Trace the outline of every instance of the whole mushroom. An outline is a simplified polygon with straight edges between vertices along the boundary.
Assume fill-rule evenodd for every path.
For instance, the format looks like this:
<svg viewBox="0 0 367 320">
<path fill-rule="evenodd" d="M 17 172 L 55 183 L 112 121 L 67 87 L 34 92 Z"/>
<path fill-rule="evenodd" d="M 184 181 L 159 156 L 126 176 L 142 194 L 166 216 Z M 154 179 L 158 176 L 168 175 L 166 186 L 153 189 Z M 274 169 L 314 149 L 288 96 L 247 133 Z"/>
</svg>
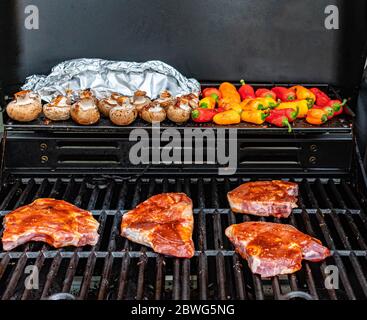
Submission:
<svg viewBox="0 0 367 320">
<path fill-rule="evenodd" d="M 151 99 L 148 98 L 145 91 L 144 91 L 139 90 L 135 92 L 133 97 L 132 100 L 133 105 L 135 106 L 138 112 L 140 112 L 143 108 L 151 103 Z"/>
<path fill-rule="evenodd" d="M 55 98 L 49 103 L 44 105 L 43 108 L 43 112 L 46 117 L 51 120 L 55 121 L 59 121 L 68 120 L 70 117 L 71 101 L 70 96 L 64 96 L 60 95 Z"/>
<path fill-rule="evenodd" d="M 42 111 L 42 106 L 41 99 L 39 95 L 31 91 L 27 90 L 18 92 L 14 96 L 14 100 L 9 103 L 6 108 L 6 112 L 11 119 L 21 122 L 29 122 L 34 120 L 38 118 Z"/>
<path fill-rule="evenodd" d="M 196 94 L 192 93 L 185 95 L 180 98 L 188 100 L 189 104 L 192 109 L 195 109 L 199 107 L 199 98 Z"/>
<path fill-rule="evenodd" d="M 91 125 L 97 123 L 100 119 L 100 113 L 97 105 L 98 101 L 89 90 L 85 90 L 80 93 L 80 100 L 71 106 L 70 113 L 73 120 L 77 123 L 81 125 Z"/>
<path fill-rule="evenodd" d="M 120 99 L 121 104 L 115 107 L 110 110 L 109 115 L 111 122 L 117 125 L 122 126 L 126 126 L 131 124 L 137 118 L 138 112 L 135 106 L 131 103 L 129 99 Z"/>
<path fill-rule="evenodd" d="M 98 102 L 98 108 L 101 113 L 106 117 L 109 117 L 110 110 L 113 108 L 118 106 L 119 105 L 118 100 L 120 97 L 117 93 L 113 93 L 111 96 L 111 97 L 103 99 Z"/>
<path fill-rule="evenodd" d="M 187 122 L 190 118 L 192 109 L 189 103 L 189 100 L 185 98 L 182 97 L 177 99 L 177 101 L 175 105 L 171 105 L 166 109 L 167 117 L 167 118 L 173 122 L 178 123 L 178 124 Z"/>
<path fill-rule="evenodd" d="M 165 109 L 173 105 L 175 105 L 176 101 L 176 98 L 172 96 L 172 94 L 168 91 L 166 90 L 161 93 L 159 98 L 155 100 L 159 105 Z"/>
<path fill-rule="evenodd" d="M 156 122 L 163 122 L 166 118 L 166 112 L 164 108 L 162 107 L 158 101 L 154 101 L 148 105 L 143 108 L 140 112 L 140 117 L 147 122 L 151 123 Z"/>
</svg>

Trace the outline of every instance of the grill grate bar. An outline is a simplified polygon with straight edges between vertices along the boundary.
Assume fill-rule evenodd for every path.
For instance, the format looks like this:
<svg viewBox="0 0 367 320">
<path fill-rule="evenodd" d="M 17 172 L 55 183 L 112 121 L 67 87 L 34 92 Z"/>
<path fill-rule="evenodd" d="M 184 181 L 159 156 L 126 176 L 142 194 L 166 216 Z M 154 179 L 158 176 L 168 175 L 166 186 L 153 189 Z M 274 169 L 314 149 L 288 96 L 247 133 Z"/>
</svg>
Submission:
<svg viewBox="0 0 367 320">
<path fill-rule="evenodd" d="M 26 253 L 23 253 L 18 262 L 15 269 L 12 274 L 11 278 L 4 293 L 2 297 L 2 300 L 8 300 L 12 297 L 18 283 L 22 275 L 22 274 L 27 262 L 27 258 Z"/>
<path fill-rule="evenodd" d="M 110 204 L 112 199 L 113 189 L 115 185 L 113 181 L 108 184 L 104 199 L 102 207 L 103 211 L 99 218 L 100 226 L 98 232 L 100 235 L 99 239 L 96 245 L 92 247 L 92 252 L 98 251 L 104 232 L 106 222 L 107 218 L 106 212 L 103 210 L 110 208 Z M 79 299 L 85 299 L 89 289 L 95 267 L 96 261 L 96 256 L 91 254 L 88 259 L 84 274 L 80 291 L 79 295 Z"/>
<path fill-rule="evenodd" d="M 208 270 L 207 257 L 204 251 L 205 251 L 207 247 L 206 238 L 206 216 L 203 210 L 205 207 L 205 198 L 204 193 L 203 180 L 199 178 L 198 183 L 198 204 L 200 209 L 199 214 L 198 247 L 200 252 L 199 259 L 199 270 L 201 271 L 199 274 L 199 280 L 200 300 L 207 300 L 208 294 L 207 290 L 208 288 Z"/>
<path fill-rule="evenodd" d="M 73 178 L 71 178 L 68 183 L 63 196 L 63 199 L 67 200 L 65 201 L 73 202 L 73 189 L 75 185 L 75 182 Z"/>
<path fill-rule="evenodd" d="M 87 191 L 87 189 L 85 181 L 84 180 L 81 184 L 79 191 L 76 198 L 75 199 L 74 204 L 79 207 L 81 206 L 83 198 Z"/>
<path fill-rule="evenodd" d="M 180 294 L 182 290 L 181 287 L 181 283 L 180 270 L 181 268 L 180 263 L 180 259 L 176 258 L 174 258 L 173 263 L 173 300 L 180 300 Z M 168 183 L 167 179 L 163 179 L 163 191 L 164 193 L 168 191 Z M 180 192 L 181 190 L 181 185 L 179 181 L 180 180 L 177 180 L 175 188 L 176 188 L 176 192 Z"/>
<path fill-rule="evenodd" d="M 129 271 L 130 259 L 130 255 L 126 252 L 125 251 L 121 266 L 119 281 L 118 291 L 116 299 L 118 300 L 122 300 L 124 298 L 125 294 L 128 276 Z M 126 243 L 125 243 L 126 245 L 128 244 Z"/>
<path fill-rule="evenodd" d="M 49 197 L 53 198 L 57 198 L 59 193 L 59 190 L 61 186 L 61 181 L 58 177 L 58 179 L 56 179 L 55 183 L 54 183 L 50 193 Z"/>
<path fill-rule="evenodd" d="M 18 191 L 21 184 L 21 183 L 18 179 L 11 189 L 7 194 L 2 203 L 1 204 L 1 210 L 5 210 L 8 206 L 10 202 Z"/>
<path fill-rule="evenodd" d="M 141 300 L 143 299 L 144 291 L 144 283 L 145 273 L 145 269 L 148 259 L 145 253 L 146 253 L 146 249 L 144 246 L 141 251 L 141 255 L 138 264 L 139 268 L 138 275 L 138 281 L 136 297 L 137 300 Z"/>
<path fill-rule="evenodd" d="M 232 257 L 234 275 L 235 279 L 235 283 L 237 294 L 237 298 L 241 300 L 245 300 L 247 298 L 247 294 L 245 289 L 242 268 L 242 264 L 239 256 L 236 252 Z M 236 219 L 234 214 L 230 209 L 229 212 L 229 226 L 235 224 L 236 224 Z M 225 184 L 224 186 L 225 190 L 226 195 L 230 190 L 229 180 L 225 178 Z"/>
<path fill-rule="evenodd" d="M 98 232 L 101 235 L 98 240 L 95 246 L 92 247 L 92 254 L 89 256 L 85 270 L 79 295 L 79 299 L 85 299 L 86 296 L 90 287 L 90 284 L 93 274 L 96 261 L 96 256 L 94 253 L 99 249 L 107 218 L 107 216 L 104 211 L 103 211 L 99 218 L 99 222 L 100 224 Z"/>
<path fill-rule="evenodd" d="M 15 208 L 13 209 L 18 208 L 23 205 L 24 205 L 25 202 L 35 184 L 35 183 L 34 179 L 30 179 L 28 183 L 25 189 L 24 189 L 14 207 Z"/>
<path fill-rule="evenodd" d="M 115 251 L 116 247 L 116 237 L 119 233 L 119 224 L 121 220 L 122 212 L 118 209 L 124 209 L 126 201 L 127 189 L 127 185 L 126 181 L 124 181 L 121 189 L 119 195 L 118 202 L 117 206 L 118 212 L 115 216 L 110 236 L 108 249 L 109 253 L 108 257 L 105 261 L 102 276 L 99 293 L 98 294 L 98 300 L 105 300 L 107 290 L 110 283 L 110 278 L 112 270 L 113 262 L 114 258 L 111 252 Z M 122 289 L 122 295 L 124 290 Z"/>
<path fill-rule="evenodd" d="M 182 266 L 182 299 L 185 300 L 189 300 L 190 298 L 190 259 L 183 259 Z M 191 199 L 191 194 L 189 181 L 187 178 L 183 180 L 184 186 L 184 191 Z M 181 183 L 179 183 L 178 186 L 177 190 L 181 190 Z"/>
<path fill-rule="evenodd" d="M 307 261 L 303 264 L 305 264 L 306 272 L 306 279 L 309 290 L 314 299 L 318 300 L 318 296 L 314 280 L 311 269 L 308 262 Z M 299 291 L 297 282 L 297 278 L 295 274 L 290 274 L 289 277 L 290 284 L 292 291 Z M 291 225 L 292 225 L 297 228 L 297 224 L 295 219 L 293 215 L 290 218 Z"/>
<path fill-rule="evenodd" d="M 163 274 L 164 260 L 163 255 L 158 255 L 156 259 L 156 273 L 155 292 L 155 300 L 160 300 L 161 298 L 162 292 Z"/>
<path fill-rule="evenodd" d="M 34 265 L 37 269 L 35 270 L 38 270 L 40 272 L 45 260 L 45 258 L 43 252 L 38 256 L 38 257 Z M 29 299 L 30 294 L 32 289 L 26 288 L 23 293 L 21 299 L 21 300 L 25 300 Z"/>
<path fill-rule="evenodd" d="M 217 279 L 219 291 L 219 299 L 224 301 L 227 297 L 225 283 L 226 276 L 225 269 L 225 262 L 223 254 L 220 252 L 223 248 L 222 228 L 221 221 L 221 215 L 217 213 L 213 215 L 214 247 L 219 252 L 216 258 Z M 213 201 L 212 206 L 213 208 L 218 209 L 219 207 L 218 192 L 217 187 L 217 183 L 215 179 L 212 179 L 211 188 Z"/>
<path fill-rule="evenodd" d="M 137 300 L 141 300 L 143 298 L 144 294 L 145 271 L 145 269 L 148 259 L 146 255 L 147 248 L 146 247 L 142 247 L 141 252 L 140 250 L 141 253 L 138 264 L 139 268 L 138 274 L 138 278 L 136 298 Z M 139 179 L 136 184 L 135 189 L 134 196 L 132 202 L 132 206 L 133 208 L 137 206 L 139 204 L 141 195 L 142 181 Z M 154 180 L 152 180 L 149 187 L 149 193 L 151 194 L 152 187 L 153 181 Z"/>
<path fill-rule="evenodd" d="M 189 300 L 190 298 L 190 259 L 183 259 L 182 264 L 182 300 Z"/>
<path fill-rule="evenodd" d="M 42 292 L 41 299 L 44 299 L 48 297 L 52 284 L 58 272 L 62 261 L 62 257 L 60 252 L 58 252 L 56 256 L 54 258 L 46 278 L 46 281 Z"/>
<path fill-rule="evenodd" d="M 10 261 L 10 255 L 11 254 L 7 253 L 1 258 L 0 267 L 0 280 L 1 280 Z"/>
<path fill-rule="evenodd" d="M 164 256 L 160 254 L 158 254 L 156 260 L 156 271 L 155 292 L 155 300 L 159 300 L 161 299 L 163 283 L 164 275 L 164 267 L 165 263 Z M 152 180 L 150 184 L 148 193 L 148 197 L 150 197 L 154 194 L 154 190 L 157 183 L 158 182 Z M 163 192 L 167 192 L 168 188 L 167 181 L 165 180 L 163 184 Z M 178 190 L 179 186 L 178 185 L 177 192 L 178 192 L 181 190 Z"/>
<path fill-rule="evenodd" d="M 100 289 L 98 295 L 98 300 L 104 300 L 106 296 L 106 292 L 108 288 L 113 264 L 113 255 L 110 253 L 116 250 L 116 238 L 119 233 L 119 224 L 121 220 L 122 213 L 119 209 L 123 209 L 125 206 L 127 191 L 127 185 L 125 180 L 120 191 L 119 196 L 117 208 L 119 211 L 117 213 L 114 217 L 113 225 L 112 226 L 109 241 L 108 249 L 109 253 L 108 257 L 105 261 L 103 269 L 101 282 L 100 285 Z M 108 209 L 107 205 L 104 209 Z M 110 199 L 108 203 L 110 203 Z M 107 204 L 107 202 L 104 203 Z"/>
<path fill-rule="evenodd" d="M 180 300 L 180 261 L 178 258 L 174 258 L 173 263 L 173 300 Z"/>
<path fill-rule="evenodd" d="M 33 201 L 41 197 L 42 197 L 43 194 L 45 194 L 45 191 L 49 182 L 48 181 L 47 179 L 43 179 L 42 182 L 39 187 L 32 200 Z"/>
</svg>

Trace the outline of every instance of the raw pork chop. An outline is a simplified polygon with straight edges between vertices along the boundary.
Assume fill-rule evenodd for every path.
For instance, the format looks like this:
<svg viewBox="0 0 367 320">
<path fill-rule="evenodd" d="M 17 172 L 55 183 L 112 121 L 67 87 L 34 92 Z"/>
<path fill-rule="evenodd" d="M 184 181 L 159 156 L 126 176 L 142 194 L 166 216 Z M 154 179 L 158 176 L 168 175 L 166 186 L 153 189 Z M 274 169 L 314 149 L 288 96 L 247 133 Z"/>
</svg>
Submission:
<svg viewBox="0 0 367 320">
<path fill-rule="evenodd" d="M 121 235 L 137 243 L 151 247 L 156 252 L 168 255 L 185 258 L 191 258 L 194 254 L 194 247 L 192 239 L 193 225 L 194 221 L 193 217 L 192 200 L 183 193 L 166 193 L 153 196 L 139 205 L 134 209 L 123 215 L 121 226 Z"/>
<path fill-rule="evenodd" d="M 21 207 L 6 215 L 4 219 L 4 231 L 2 241 L 4 250 L 11 250 L 20 245 L 30 241 L 43 241 L 56 248 L 68 246 L 74 246 L 95 245 L 99 238 L 98 232 L 99 224 L 93 217 L 91 212 L 83 210 L 65 201 L 46 198 L 36 200 L 31 204 Z"/>
<path fill-rule="evenodd" d="M 253 273 L 259 274 L 263 277 L 270 277 L 283 274 L 288 274 L 293 273 L 301 269 L 301 265 L 302 259 L 314 262 L 322 261 L 330 255 L 330 251 L 322 245 L 320 241 L 299 231 L 290 225 L 262 222 L 247 222 L 231 226 L 226 229 L 225 234 L 229 238 L 236 248 L 236 250 L 242 257 L 248 261 L 249 266 Z"/>
<path fill-rule="evenodd" d="M 274 216 L 280 218 L 287 218 L 291 213 L 293 208 L 297 207 L 298 186 L 296 183 L 280 181 L 259 181 L 257 182 L 248 182 L 229 192 L 227 196 L 232 211 L 237 213 L 250 214 L 260 216 Z"/>
</svg>

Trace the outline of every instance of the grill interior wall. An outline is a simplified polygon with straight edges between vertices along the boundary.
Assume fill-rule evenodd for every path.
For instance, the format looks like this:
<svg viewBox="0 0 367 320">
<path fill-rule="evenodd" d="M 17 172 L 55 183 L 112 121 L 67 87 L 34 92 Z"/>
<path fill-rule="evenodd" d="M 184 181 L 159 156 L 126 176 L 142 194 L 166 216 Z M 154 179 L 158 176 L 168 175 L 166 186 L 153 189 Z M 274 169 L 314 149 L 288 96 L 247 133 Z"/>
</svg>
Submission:
<svg viewBox="0 0 367 320">
<path fill-rule="evenodd" d="M 144 178 L 131 180 L 29 179 L 17 178 L 7 182 L 0 194 L 0 216 L 39 197 L 53 197 L 66 200 L 91 211 L 100 222 L 100 241 L 93 247 L 55 249 L 41 243 L 28 243 L 9 252 L 3 252 L 0 245 L 0 298 L 5 299 L 41 299 L 60 292 L 71 293 L 80 299 L 280 299 L 290 291 L 304 291 L 316 299 L 351 299 L 367 297 L 367 220 L 364 207 L 365 200 L 347 180 L 309 179 L 296 180 L 300 185 L 299 207 L 289 219 L 281 219 L 282 223 L 292 224 L 300 230 L 318 238 L 333 251 L 333 256 L 322 263 L 304 262 L 301 270 L 294 275 L 276 277 L 271 280 L 263 279 L 251 273 L 246 262 L 238 255 L 224 234 L 225 228 L 231 224 L 260 218 L 243 215 L 234 215 L 228 208 L 226 194 L 229 190 L 250 179 L 217 179 L 213 178 L 197 179 L 154 179 Z M 196 252 L 193 259 L 177 259 L 156 254 L 150 249 L 131 242 L 120 236 L 119 224 L 124 211 L 132 208 L 151 195 L 169 191 L 183 191 L 193 199 L 195 211 L 195 227 L 193 236 Z M 26 290 L 24 284 L 27 275 L 24 271 L 25 267 L 32 264 L 38 266 L 40 271 L 40 286 L 38 290 Z M 326 273 L 323 268 L 330 265 L 337 265 L 340 276 L 340 289 L 327 291 L 325 284 Z M 265 218 L 271 222 L 280 222 L 274 218 Z"/>
</svg>

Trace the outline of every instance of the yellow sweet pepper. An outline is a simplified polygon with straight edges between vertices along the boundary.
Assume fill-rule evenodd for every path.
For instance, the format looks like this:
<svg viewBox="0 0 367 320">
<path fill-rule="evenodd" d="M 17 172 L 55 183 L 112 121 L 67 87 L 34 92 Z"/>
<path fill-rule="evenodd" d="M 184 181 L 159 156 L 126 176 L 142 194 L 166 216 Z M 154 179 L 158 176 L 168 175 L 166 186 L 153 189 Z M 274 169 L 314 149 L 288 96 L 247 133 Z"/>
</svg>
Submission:
<svg viewBox="0 0 367 320">
<path fill-rule="evenodd" d="M 267 97 L 265 98 L 260 98 L 244 100 L 241 104 L 243 110 L 263 110 L 272 109 L 278 106 L 279 105 L 274 99 Z"/>
<path fill-rule="evenodd" d="M 248 103 L 251 103 L 249 102 L 256 100 L 252 98 L 248 98 L 248 99 L 243 100 L 240 104 L 243 110 L 244 109 L 245 109 Z"/>
<path fill-rule="evenodd" d="M 257 110 L 246 110 L 242 112 L 241 117 L 242 121 L 260 125 L 264 123 L 269 114 L 267 111 Z"/>
<path fill-rule="evenodd" d="M 262 99 L 254 99 L 250 101 L 241 108 L 244 110 L 264 110 L 268 109 L 268 107 L 266 103 L 267 102 Z"/>
<path fill-rule="evenodd" d="M 306 88 L 302 86 L 298 85 L 298 86 L 291 87 L 290 90 L 295 91 L 297 99 L 300 100 L 307 100 L 311 102 L 314 104 L 316 100 L 316 98 L 315 94 Z"/>
<path fill-rule="evenodd" d="M 233 110 L 240 114 L 241 114 L 243 110 L 240 104 L 238 103 L 233 103 L 235 102 L 231 103 L 230 103 L 224 106 L 224 110 L 228 111 L 229 110 Z"/>
<path fill-rule="evenodd" d="M 239 113 L 233 110 L 230 110 L 226 111 L 216 114 L 213 119 L 213 122 L 219 125 L 226 125 L 239 124 L 241 121 L 241 117 Z"/>
<path fill-rule="evenodd" d="M 200 99 L 199 106 L 200 108 L 209 109 L 214 109 L 216 105 L 216 101 L 213 97 L 209 96 L 210 97 L 206 97 L 201 100 Z"/>
<path fill-rule="evenodd" d="M 229 99 L 234 102 L 240 103 L 241 101 L 241 97 L 236 88 L 233 84 L 226 82 L 225 82 L 220 85 L 219 90 L 221 93 L 223 97 L 223 99 Z"/>
<path fill-rule="evenodd" d="M 305 118 L 309 109 L 309 102 L 306 100 L 298 100 L 300 101 L 296 101 L 284 102 L 280 104 L 279 105 L 276 109 L 279 110 L 286 109 L 290 108 L 296 111 L 298 110 L 298 114 L 297 118 Z"/>
<path fill-rule="evenodd" d="M 271 109 L 277 108 L 276 107 L 280 104 L 272 98 L 270 97 L 265 97 L 263 98 L 259 98 L 257 99 L 262 99 L 263 104 L 267 107 Z"/>
</svg>

